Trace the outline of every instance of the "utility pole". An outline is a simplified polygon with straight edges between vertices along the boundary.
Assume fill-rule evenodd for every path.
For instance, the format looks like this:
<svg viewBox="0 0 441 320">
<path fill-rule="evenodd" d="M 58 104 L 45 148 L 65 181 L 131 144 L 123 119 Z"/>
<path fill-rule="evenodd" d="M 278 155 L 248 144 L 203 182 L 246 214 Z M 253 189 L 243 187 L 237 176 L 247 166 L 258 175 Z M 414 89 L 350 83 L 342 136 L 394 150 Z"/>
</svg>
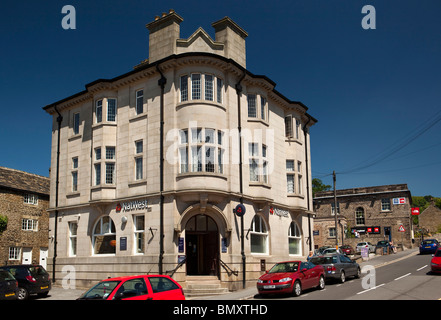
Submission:
<svg viewBox="0 0 441 320">
<path fill-rule="evenodd" d="M 339 243 L 338 240 L 338 216 L 337 218 L 338 210 L 337 202 L 336 189 L 336 175 L 334 170 L 333 172 L 333 180 L 334 198 L 334 209 L 335 227 L 335 234 L 336 242 L 336 246 L 337 248 Z"/>
</svg>

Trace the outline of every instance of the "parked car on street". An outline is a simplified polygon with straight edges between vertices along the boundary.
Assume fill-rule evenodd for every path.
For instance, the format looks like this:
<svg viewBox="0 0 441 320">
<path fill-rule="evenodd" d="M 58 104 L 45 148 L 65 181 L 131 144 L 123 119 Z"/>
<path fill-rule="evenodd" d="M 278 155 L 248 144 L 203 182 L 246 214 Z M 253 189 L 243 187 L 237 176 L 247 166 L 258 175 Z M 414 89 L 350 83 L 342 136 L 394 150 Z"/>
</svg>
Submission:
<svg viewBox="0 0 441 320">
<path fill-rule="evenodd" d="M 316 287 L 320 289 L 325 289 L 325 281 L 324 270 L 322 266 L 316 265 L 309 262 L 297 261 L 287 261 L 275 264 L 272 268 L 259 278 L 257 282 L 257 289 L 260 295 L 273 294 L 280 294 L 284 293 L 291 294 L 295 296 L 299 296 L 303 290 Z"/>
<path fill-rule="evenodd" d="M 349 245 L 344 245 L 340 247 L 340 248 L 344 254 L 349 255 L 353 255 L 355 254 L 355 250 Z"/>
<path fill-rule="evenodd" d="M 315 257 L 311 258 L 310 262 L 315 265 L 320 265 L 324 268 L 326 280 L 332 279 L 336 279 L 340 281 L 340 283 L 344 283 L 347 277 L 352 277 L 359 278 L 361 273 L 360 266 L 355 262 L 346 256 L 342 254 L 334 254 L 328 255 Z"/>
<path fill-rule="evenodd" d="M 17 299 L 18 283 L 16 279 L 14 277 L 9 271 L 5 270 L 0 270 L 0 300 L 13 300 Z"/>
<path fill-rule="evenodd" d="M 338 253 L 343 254 L 343 250 L 342 252 L 341 248 L 335 249 L 337 248 L 330 247 L 332 248 L 328 248 L 324 250 L 323 250 L 321 255 L 324 255 Z"/>
<path fill-rule="evenodd" d="M 441 248 L 438 248 L 433 257 L 431 261 L 431 272 L 436 273 L 441 273 Z"/>
<path fill-rule="evenodd" d="M 182 288 L 177 282 L 167 275 L 138 275 L 134 276 L 116 277 L 103 280 L 81 295 L 77 300 L 185 300 L 185 296 Z"/>
<path fill-rule="evenodd" d="M 435 253 L 440 246 L 440 243 L 435 239 L 426 239 L 422 241 L 419 247 L 419 252 L 420 254 L 431 253 Z"/>
<path fill-rule="evenodd" d="M 361 252 L 361 248 L 369 248 L 369 253 L 375 253 L 376 247 L 372 244 L 369 242 L 359 242 L 356 247 L 356 251 L 359 252 Z"/>
<path fill-rule="evenodd" d="M 28 265 L 14 265 L 4 266 L 0 267 L 0 270 L 6 270 L 10 272 L 18 282 L 18 287 L 17 300 L 24 300 L 28 299 L 30 294 L 36 294 L 41 297 L 46 297 L 51 289 L 51 284 L 49 275 L 45 269 L 40 265 L 35 265 L 32 264 Z"/>
</svg>

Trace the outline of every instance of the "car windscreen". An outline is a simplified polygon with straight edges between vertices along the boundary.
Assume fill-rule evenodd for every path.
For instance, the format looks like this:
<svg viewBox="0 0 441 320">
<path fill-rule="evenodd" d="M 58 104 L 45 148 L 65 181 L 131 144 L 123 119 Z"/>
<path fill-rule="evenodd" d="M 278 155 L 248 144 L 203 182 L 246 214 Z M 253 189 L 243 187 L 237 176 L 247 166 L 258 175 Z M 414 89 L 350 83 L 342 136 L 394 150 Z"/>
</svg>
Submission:
<svg viewBox="0 0 441 320">
<path fill-rule="evenodd" d="M 269 271 L 269 273 L 276 273 L 293 272 L 297 272 L 298 270 L 299 265 L 298 262 L 286 262 L 284 263 L 279 263 L 273 266 Z"/>
<path fill-rule="evenodd" d="M 331 256 L 323 257 L 314 257 L 310 259 L 310 262 L 315 265 L 331 264 L 335 262 L 333 262 L 333 257 Z"/>
<path fill-rule="evenodd" d="M 11 273 L 5 270 L 0 270 L 0 281 L 14 281 L 16 280 L 12 275 Z"/>
<path fill-rule="evenodd" d="M 83 294 L 79 299 L 106 299 L 120 282 L 121 281 L 102 281 Z"/>
<path fill-rule="evenodd" d="M 32 266 L 28 268 L 29 270 L 29 271 L 33 277 L 44 275 L 48 274 L 47 273 L 45 269 L 41 266 Z"/>
<path fill-rule="evenodd" d="M 436 243 L 435 240 L 425 240 L 421 243 L 424 245 L 431 244 L 435 244 Z"/>
</svg>

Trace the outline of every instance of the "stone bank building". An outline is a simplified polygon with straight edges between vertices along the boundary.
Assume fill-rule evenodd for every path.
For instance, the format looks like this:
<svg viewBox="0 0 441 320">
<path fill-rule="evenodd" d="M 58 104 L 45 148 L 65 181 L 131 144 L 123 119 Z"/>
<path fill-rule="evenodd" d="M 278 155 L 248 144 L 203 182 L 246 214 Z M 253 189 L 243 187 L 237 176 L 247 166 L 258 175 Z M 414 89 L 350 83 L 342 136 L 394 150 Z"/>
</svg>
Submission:
<svg viewBox="0 0 441 320">
<path fill-rule="evenodd" d="M 246 69 L 246 44 L 247 32 L 227 17 L 213 23 L 215 40 L 200 27 L 187 39 L 180 37 L 181 16 L 172 10 L 146 25 L 149 32 L 149 57 L 131 71 L 111 79 L 100 79 L 86 85 L 85 90 L 43 108 L 53 117 L 52 137 L 50 231 L 57 244 L 50 248 L 51 261 L 55 254 L 55 277 L 58 282 L 63 278 L 63 266 L 75 266 L 77 285 L 87 285 L 105 278 L 130 274 L 157 273 L 170 274 L 185 287 L 197 276 L 199 281 L 215 278 L 224 287 L 233 290 L 242 287 L 244 278 L 252 286 L 265 269 L 278 261 L 305 257 L 312 245 L 312 205 L 309 128 L 318 121 L 307 113 L 307 107 L 300 102 L 290 100 L 275 89 L 276 83 L 265 76 L 255 75 Z M 232 211 L 242 202 L 246 211 L 242 218 Z"/>
<path fill-rule="evenodd" d="M 316 247 L 327 245 L 336 246 L 336 232 L 338 233 L 339 245 L 348 244 L 354 248 L 360 241 L 367 241 L 375 245 L 381 240 L 393 241 L 395 245 L 402 244 L 408 248 L 412 247 L 413 229 L 411 214 L 412 196 L 406 184 L 398 184 L 370 187 L 364 187 L 336 190 L 338 227 L 336 231 L 335 224 L 335 216 L 334 191 L 317 192 L 314 197 L 314 208 L 316 215 L 314 222 L 314 242 Z"/>
</svg>

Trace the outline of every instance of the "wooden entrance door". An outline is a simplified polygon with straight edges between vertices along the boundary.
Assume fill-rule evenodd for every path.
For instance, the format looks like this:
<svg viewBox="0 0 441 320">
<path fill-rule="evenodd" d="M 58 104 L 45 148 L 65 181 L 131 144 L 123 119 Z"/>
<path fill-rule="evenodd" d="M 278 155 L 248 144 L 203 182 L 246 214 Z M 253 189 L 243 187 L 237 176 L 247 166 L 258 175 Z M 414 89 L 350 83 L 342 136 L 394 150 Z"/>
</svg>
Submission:
<svg viewBox="0 0 441 320">
<path fill-rule="evenodd" d="M 189 220 L 186 226 L 185 232 L 186 236 L 185 238 L 187 262 L 187 275 L 213 275 L 218 276 L 219 268 L 219 234 L 217 226 L 213 219 L 206 215 L 196 215 Z"/>
</svg>

